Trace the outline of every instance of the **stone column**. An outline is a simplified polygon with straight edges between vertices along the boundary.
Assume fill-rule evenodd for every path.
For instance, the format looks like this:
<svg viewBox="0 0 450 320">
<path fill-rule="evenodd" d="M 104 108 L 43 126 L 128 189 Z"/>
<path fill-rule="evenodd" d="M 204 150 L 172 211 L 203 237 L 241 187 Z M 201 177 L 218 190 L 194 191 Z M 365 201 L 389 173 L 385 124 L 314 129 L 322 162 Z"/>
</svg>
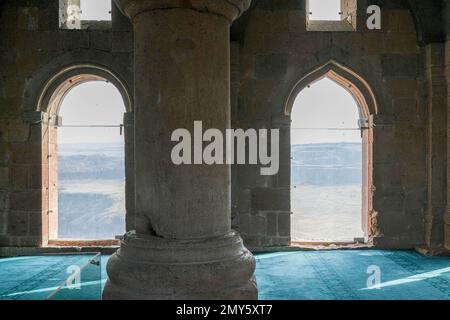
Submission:
<svg viewBox="0 0 450 320">
<path fill-rule="evenodd" d="M 230 59 L 230 73 L 231 77 L 230 81 L 231 87 L 231 99 L 230 103 L 231 109 L 231 128 L 240 128 L 240 122 L 238 108 L 239 110 L 239 99 L 240 77 L 240 44 L 237 42 L 231 42 Z M 238 201 L 239 188 L 238 173 L 238 166 L 232 166 L 231 171 L 231 227 L 239 230 Z"/>
<path fill-rule="evenodd" d="M 126 232 L 130 231 L 135 230 L 135 187 L 134 162 L 134 112 L 125 112 L 123 121 L 124 127 L 125 152 L 125 172 L 126 182 L 125 189 L 126 219 Z"/>
<path fill-rule="evenodd" d="M 257 297 L 256 285 L 253 277 L 255 262 L 250 252 L 243 246 L 241 238 L 230 229 L 230 167 L 226 165 L 174 165 L 171 159 L 171 150 L 175 143 L 171 141 L 171 134 L 176 129 L 185 128 L 193 132 L 193 121 L 202 120 L 204 128 L 215 128 L 224 130 L 230 126 L 230 53 L 229 26 L 249 6 L 250 0 L 200 0 L 194 1 L 172 0 L 115 0 L 119 7 L 131 20 L 134 28 L 135 54 L 135 198 L 136 230 L 125 235 L 120 249 L 108 262 L 108 280 L 102 297 L 107 299 L 253 299 Z"/>
<path fill-rule="evenodd" d="M 446 188 L 447 192 L 446 197 L 446 206 L 447 204 L 446 213 L 444 219 L 445 241 L 445 249 L 450 251 L 450 0 L 445 0 L 443 3 L 443 12 L 444 30 L 446 35 L 445 56 L 445 66 L 446 84 L 447 92 L 446 90 L 447 108 L 446 110 L 447 114 L 447 128 L 446 132 L 447 136 L 447 146 L 446 144 L 447 152 L 447 171 Z"/>
<path fill-rule="evenodd" d="M 431 43 L 426 46 L 425 51 L 425 70 L 427 89 L 427 188 L 427 208 L 425 214 L 425 243 L 427 248 L 431 250 L 438 250 L 442 249 L 444 242 L 444 220 L 446 208 L 446 199 L 447 143 L 447 118 L 445 67 L 445 47 L 443 43 Z"/>
</svg>

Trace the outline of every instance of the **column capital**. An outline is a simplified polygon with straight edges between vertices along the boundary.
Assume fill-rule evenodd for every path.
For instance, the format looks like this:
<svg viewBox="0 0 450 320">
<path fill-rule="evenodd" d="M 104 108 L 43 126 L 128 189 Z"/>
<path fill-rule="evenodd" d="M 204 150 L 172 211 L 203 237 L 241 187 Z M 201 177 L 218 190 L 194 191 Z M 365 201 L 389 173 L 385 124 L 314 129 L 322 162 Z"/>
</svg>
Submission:
<svg viewBox="0 0 450 320">
<path fill-rule="evenodd" d="M 232 22 L 240 16 L 245 11 L 250 7 L 251 0 L 114 0 L 122 12 L 132 20 L 139 14 L 146 11 L 162 9 L 182 8 L 195 10 L 201 12 L 210 13 L 220 15 Z"/>
</svg>

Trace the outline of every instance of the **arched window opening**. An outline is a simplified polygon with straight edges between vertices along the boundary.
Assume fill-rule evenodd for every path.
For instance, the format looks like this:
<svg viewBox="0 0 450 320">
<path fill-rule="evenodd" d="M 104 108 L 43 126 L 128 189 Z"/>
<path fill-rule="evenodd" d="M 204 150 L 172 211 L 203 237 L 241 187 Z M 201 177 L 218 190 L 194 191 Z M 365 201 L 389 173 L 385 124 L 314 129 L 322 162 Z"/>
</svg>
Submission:
<svg viewBox="0 0 450 320">
<path fill-rule="evenodd" d="M 307 30 L 312 31 L 355 31 L 357 26 L 357 0 L 306 0 L 306 24 Z"/>
<path fill-rule="evenodd" d="M 291 209 L 292 213 L 291 234 L 292 241 L 311 242 L 353 242 L 365 237 L 362 229 L 363 191 L 362 186 L 363 172 L 362 139 L 360 124 L 361 114 L 357 103 L 352 95 L 340 85 L 327 77 L 309 85 L 298 94 L 293 105 L 291 116 Z"/>
<path fill-rule="evenodd" d="M 123 117 L 125 110 L 124 102 L 121 94 L 113 84 L 103 81 L 86 81 L 72 87 L 66 91 L 57 111 L 59 119 L 56 127 L 52 128 L 57 134 L 53 135 L 55 140 L 49 139 L 49 156 L 54 159 L 54 165 L 50 165 L 49 175 L 50 185 L 57 187 L 49 193 L 49 197 L 58 198 L 48 201 L 55 204 L 54 209 L 58 210 L 50 221 L 49 229 L 50 239 L 86 240 L 113 239 L 125 232 L 125 177 Z"/>
</svg>

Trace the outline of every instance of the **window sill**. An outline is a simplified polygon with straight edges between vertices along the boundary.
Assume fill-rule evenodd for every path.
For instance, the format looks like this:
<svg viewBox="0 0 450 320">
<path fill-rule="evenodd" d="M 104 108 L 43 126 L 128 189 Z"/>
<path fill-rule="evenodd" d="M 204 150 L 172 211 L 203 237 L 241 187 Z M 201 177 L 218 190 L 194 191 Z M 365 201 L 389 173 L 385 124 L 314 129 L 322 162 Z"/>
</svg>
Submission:
<svg viewBox="0 0 450 320">
<path fill-rule="evenodd" d="M 335 21 L 334 21 L 311 20 L 307 22 L 306 30 L 308 31 L 325 32 L 349 32 L 356 31 L 353 25 L 348 22 L 347 20 Z"/>
<path fill-rule="evenodd" d="M 80 27 L 70 28 L 63 26 L 60 27 L 61 30 L 77 31 L 94 30 L 103 30 L 103 31 L 112 29 L 112 21 L 99 21 L 91 20 L 93 21 L 87 20 L 83 20 L 79 23 L 81 23 Z"/>
<path fill-rule="evenodd" d="M 65 239 L 58 239 L 56 240 L 49 240 L 48 242 L 48 246 L 67 247 L 107 247 L 116 246 L 120 245 L 120 240 L 87 240 Z"/>
</svg>

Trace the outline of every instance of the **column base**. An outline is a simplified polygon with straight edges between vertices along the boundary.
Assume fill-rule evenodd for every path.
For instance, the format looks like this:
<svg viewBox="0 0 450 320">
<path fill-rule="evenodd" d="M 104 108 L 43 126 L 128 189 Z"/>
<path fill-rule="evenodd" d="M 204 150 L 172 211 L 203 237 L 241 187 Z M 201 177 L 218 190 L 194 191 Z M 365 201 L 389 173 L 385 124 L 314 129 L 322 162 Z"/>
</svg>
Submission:
<svg viewBox="0 0 450 320">
<path fill-rule="evenodd" d="M 120 248 L 110 259 L 107 266 L 108 278 L 103 294 L 103 299 L 108 300 L 175 300 L 179 299 L 200 300 L 216 300 L 257 299 L 257 288 L 254 276 L 255 260 L 251 253 L 245 248 L 239 235 L 235 231 L 225 236 L 216 238 L 197 240 L 169 240 L 152 236 L 129 233 L 125 235 Z"/>
</svg>

